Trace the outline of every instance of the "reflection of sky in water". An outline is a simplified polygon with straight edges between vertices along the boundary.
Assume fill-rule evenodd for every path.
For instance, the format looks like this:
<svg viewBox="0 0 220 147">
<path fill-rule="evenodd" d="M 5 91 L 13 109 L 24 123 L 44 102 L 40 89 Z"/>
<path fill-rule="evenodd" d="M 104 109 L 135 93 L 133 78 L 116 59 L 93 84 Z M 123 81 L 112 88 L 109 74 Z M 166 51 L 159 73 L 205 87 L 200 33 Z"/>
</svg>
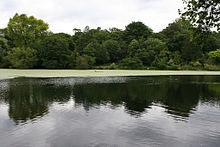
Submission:
<svg viewBox="0 0 220 147">
<path fill-rule="evenodd" d="M 145 145 L 154 146 L 208 146 L 220 146 L 220 107 L 217 94 L 217 99 L 202 101 L 204 100 L 200 97 L 195 107 L 193 103 L 188 116 L 182 116 L 177 113 L 167 113 L 168 109 L 175 109 L 174 104 L 177 103 L 163 102 L 166 100 L 154 101 L 143 111 L 136 115 L 130 114 L 125 101 L 115 106 L 109 101 L 98 104 L 92 103 L 89 109 L 85 109 L 84 106 L 87 101 L 84 100 L 79 103 L 75 100 L 76 98 L 73 89 L 75 84 L 93 83 L 91 86 L 95 86 L 103 80 L 106 84 L 114 83 L 118 82 L 124 84 L 134 81 L 138 81 L 143 79 L 133 79 L 125 78 L 119 79 L 115 78 L 94 79 L 90 78 L 86 79 L 53 79 L 25 81 L 21 84 L 33 83 L 33 90 L 36 85 L 34 84 L 45 82 L 41 85 L 49 85 L 53 88 L 57 87 L 66 88 L 66 86 L 70 86 L 66 93 L 69 98 L 67 101 L 52 100 L 51 102 L 47 102 L 48 112 L 41 116 L 36 116 L 36 118 L 27 120 L 25 122 L 15 125 L 15 122 L 8 116 L 9 100 L 1 100 L 4 99 L 1 95 L 0 112 L 0 141 L 2 146 L 55 146 L 110 146 L 147 146 Z M 1 86 L 1 93 L 6 94 L 10 87 L 10 85 L 19 86 L 19 79 L 18 83 L 4 84 L 8 86 Z M 147 82 L 140 83 L 136 86 L 144 86 Z M 163 83 L 164 78 L 155 83 Z M 150 79 L 148 83 L 152 83 L 152 79 Z M 111 86 L 118 88 L 116 84 Z M 201 90 L 204 90 L 204 83 Z M 49 96 L 48 101 L 52 98 Z M 172 107 L 168 106 L 172 103 Z M 59 91 L 61 89 L 54 89 Z M 170 80 L 176 84 L 174 81 Z M 162 91 L 161 89 L 157 91 Z"/>
<path fill-rule="evenodd" d="M 196 112 L 190 116 L 189 120 L 185 121 L 179 121 L 172 118 L 169 114 L 165 113 L 165 109 L 157 106 L 153 106 L 141 117 L 136 118 L 131 116 L 124 112 L 124 106 L 115 109 L 111 109 L 110 106 L 102 106 L 97 109 L 91 109 L 87 112 L 81 107 L 75 107 L 73 99 L 72 99 L 65 104 L 61 104 L 55 103 L 50 106 L 50 113 L 39 119 L 20 125 L 15 126 L 13 122 L 9 120 L 7 116 L 5 115 L 7 111 L 7 105 L 2 110 L 2 104 L 0 113 L 1 121 L 0 120 L 1 125 L 0 129 L 2 133 L 0 139 L 2 145 L 12 145 L 16 144 L 18 146 L 28 145 L 45 146 L 69 146 L 73 145 L 80 146 L 85 146 L 89 145 L 94 146 L 100 144 L 104 145 L 135 146 L 153 145 L 172 146 L 186 146 L 185 142 L 190 146 L 198 145 L 211 146 L 215 146 L 220 143 L 219 141 L 220 133 L 220 111 L 218 108 L 210 107 L 206 105 L 199 105 Z M 9 137 L 12 139 L 7 139 Z"/>
</svg>

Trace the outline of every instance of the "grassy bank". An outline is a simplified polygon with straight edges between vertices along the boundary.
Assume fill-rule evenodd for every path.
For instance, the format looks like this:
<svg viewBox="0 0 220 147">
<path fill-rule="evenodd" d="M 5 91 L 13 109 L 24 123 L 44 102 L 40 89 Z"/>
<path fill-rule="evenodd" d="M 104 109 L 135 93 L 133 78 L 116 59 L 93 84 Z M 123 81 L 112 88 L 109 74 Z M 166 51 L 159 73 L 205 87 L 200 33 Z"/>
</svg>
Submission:
<svg viewBox="0 0 220 147">
<path fill-rule="evenodd" d="M 0 79 L 9 79 L 19 77 L 37 77 L 41 78 L 45 77 L 95 77 L 114 76 L 149 76 L 168 75 L 220 75 L 220 71 L 178 71 L 158 70 L 25 70 L 7 69 L 0 69 Z"/>
</svg>

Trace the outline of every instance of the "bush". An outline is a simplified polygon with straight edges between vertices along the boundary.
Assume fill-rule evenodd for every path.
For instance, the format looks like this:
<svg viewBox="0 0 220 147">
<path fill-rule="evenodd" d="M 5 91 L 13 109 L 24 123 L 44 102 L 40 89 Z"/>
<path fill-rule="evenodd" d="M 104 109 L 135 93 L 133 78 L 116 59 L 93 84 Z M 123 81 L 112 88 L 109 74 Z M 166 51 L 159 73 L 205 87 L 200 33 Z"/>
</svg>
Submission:
<svg viewBox="0 0 220 147">
<path fill-rule="evenodd" d="M 208 55 L 211 60 L 214 64 L 220 64 L 220 49 L 215 50 L 217 51 L 212 51 L 208 53 Z"/>
<path fill-rule="evenodd" d="M 38 61 L 37 55 L 37 51 L 33 49 L 29 48 L 12 48 L 9 52 L 8 50 L 8 54 L 5 58 L 5 60 L 6 60 L 10 63 L 13 68 L 25 69 L 32 68 L 36 66 Z"/>
<path fill-rule="evenodd" d="M 86 55 L 81 55 L 83 56 L 78 56 L 76 59 L 76 68 L 79 69 L 87 69 L 92 68 L 93 64 L 94 66 L 95 60 L 93 57 Z"/>
<path fill-rule="evenodd" d="M 179 70 L 179 67 L 176 65 L 170 65 L 172 66 L 167 66 L 167 69 L 170 70 Z"/>
<path fill-rule="evenodd" d="M 205 64 L 204 67 L 205 70 L 218 71 L 220 70 L 220 66 L 216 65 Z"/>
<path fill-rule="evenodd" d="M 143 69 L 144 67 L 142 61 L 140 59 L 136 58 L 128 57 L 130 58 L 125 58 L 122 60 L 121 61 L 119 64 L 119 67 L 123 69 Z"/>
<path fill-rule="evenodd" d="M 167 69 L 167 66 L 164 62 L 155 60 L 152 64 L 152 68 L 153 67 L 156 69 L 162 70 Z"/>
<path fill-rule="evenodd" d="M 203 69 L 203 65 L 198 61 L 193 61 L 195 62 L 190 62 L 190 63 L 182 66 L 183 69 L 186 70 L 199 70 Z"/>
<path fill-rule="evenodd" d="M 196 62 L 190 62 L 190 66 L 191 64 L 195 69 L 200 70 L 203 68 L 202 64 L 198 61 L 194 61 Z"/>
<path fill-rule="evenodd" d="M 184 70 L 196 70 L 198 69 L 192 66 L 193 65 L 185 64 L 187 65 L 183 65 L 182 68 Z"/>
<path fill-rule="evenodd" d="M 109 65 L 109 69 L 117 69 L 117 65 L 114 63 L 113 63 Z"/>
<path fill-rule="evenodd" d="M 162 70 L 167 69 L 167 65 L 168 66 L 164 61 L 157 57 L 152 63 L 151 66 L 155 68 L 156 69 Z"/>
</svg>

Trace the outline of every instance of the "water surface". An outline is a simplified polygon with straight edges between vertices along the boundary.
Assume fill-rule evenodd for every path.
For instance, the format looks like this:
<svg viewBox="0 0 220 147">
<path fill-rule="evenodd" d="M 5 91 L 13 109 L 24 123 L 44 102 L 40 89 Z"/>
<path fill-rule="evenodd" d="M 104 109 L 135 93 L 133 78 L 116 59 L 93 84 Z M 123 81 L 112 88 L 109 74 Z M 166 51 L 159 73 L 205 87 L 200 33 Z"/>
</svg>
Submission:
<svg viewBox="0 0 220 147">
<path fill-rule="evenodd" d="M 113 77 L 89 78 L 19 78 L 8 80 L 0 80 L 0 139 L 1 147 L 10 146 L 26 147 L 27 146 L 45 146 L 58 147 L 62 146 L 91 147 L 115 147 L 154 146 L 220 146 L 220 80 L 219 76 L 159 76 L 155 77 Z"/>
</svg>

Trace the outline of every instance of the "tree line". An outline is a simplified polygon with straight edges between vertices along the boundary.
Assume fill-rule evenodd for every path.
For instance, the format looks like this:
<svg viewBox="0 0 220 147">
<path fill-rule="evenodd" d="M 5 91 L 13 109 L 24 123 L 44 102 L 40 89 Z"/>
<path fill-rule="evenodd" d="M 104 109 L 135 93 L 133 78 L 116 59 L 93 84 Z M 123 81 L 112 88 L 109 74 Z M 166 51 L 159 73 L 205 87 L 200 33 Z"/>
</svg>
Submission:
<svg viewBox="0 0 220 147">
<path fill-rule="evenodd" d="M 87 26 L 82 30 L 75 28 L 73 29 L 74 35 L 63 33 L 54 33 L 49 30 L 49 25 L 42 20 L 38 19 L 33 16 L 28 17 L 26 14 L 15 14 L 13 18 L 10 19 L 6 28 L 0 29 L 0 68 L 6 68 L 29 69 L 39 68 L 52 69 L 89 69 L 93 68 L 100 69 L 160 69 L 179 70 L 183 69 L 188 70 L 220 70 L 220 33 L 215 31 L 210 31 L 200 43 L 196 40 L 192 38 L 192 29 L 194 26 L 188 21 L 181 18 L 171 23 L 159 33 L 154 33 L 151 28 L 150 28 L 141 22 L 132 22 L 126 26 L 124 30 L 116 28 L 102 29 L 99 27 L 95 29 L 91 29 Z"/>
</svg>

